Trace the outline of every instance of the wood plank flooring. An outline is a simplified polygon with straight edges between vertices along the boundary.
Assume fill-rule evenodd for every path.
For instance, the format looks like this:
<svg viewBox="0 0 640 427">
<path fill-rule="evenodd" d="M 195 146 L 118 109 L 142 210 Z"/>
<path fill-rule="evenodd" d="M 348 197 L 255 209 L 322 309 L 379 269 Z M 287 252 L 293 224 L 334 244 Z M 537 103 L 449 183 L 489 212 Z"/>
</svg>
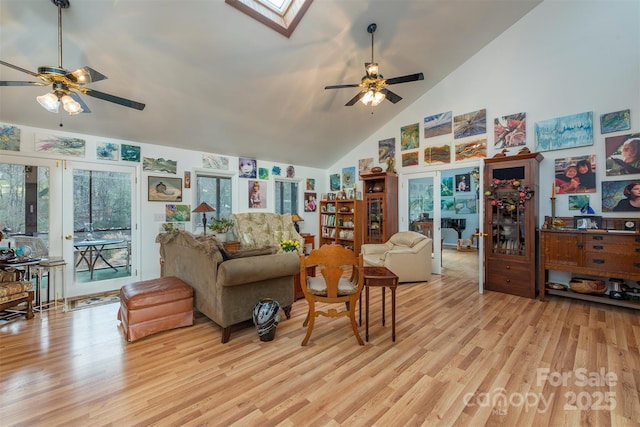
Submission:
<svg viewBox="0 0 640 427">
<path fill-rule="evenodd" d="M 194 326 L 161 333 L 127 345 L 116 317 L 117 303 L 65 313 L 50 310 L 32 320 L 18 320 L 0 327 L 0 423 L 4 426 L 152 426 L 339 426 L 494 426 L 631 426 L 640 423 L 640 312 L 556 297 L 544 302 L 490 292 L 478 294 L 476 281 L 435 275 L 430 282 L 398 286 L 397 342 L 392 343 L 390 325 L 381 326 L 380 291 L 372 292 L 370 342 L 359 347 L 345 319 L 318 319 L 308 347 L 301 347 L 306 301 L 295 302 L 291 319 L 281 321 L 274 342 L 260 342 L 252 325 L 233 331 L 229 344 L 220 344 L 221 328 L 199 315 Z"/>
</svg>

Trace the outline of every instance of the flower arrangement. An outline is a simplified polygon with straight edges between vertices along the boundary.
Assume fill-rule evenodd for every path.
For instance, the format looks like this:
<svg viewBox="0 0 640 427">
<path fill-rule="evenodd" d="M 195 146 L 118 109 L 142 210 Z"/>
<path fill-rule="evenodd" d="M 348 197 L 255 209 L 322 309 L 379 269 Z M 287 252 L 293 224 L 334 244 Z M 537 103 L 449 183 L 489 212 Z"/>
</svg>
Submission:
<svg viewBox="0 0 640 427">
<path fill-rule="evenodd" d="M 484 193 L 491 205 L 495 206 L 499 209 L 503 209 L 511 212 L 517 209 L 524 210 L 525 206 L 525 202 L 533 197 L 534 191 L 530 187 L 523 185 L 520 180 L 516 179 L 503 180 L 497 179 L 493 179 L 490 184 L 489 189 Z M 511 194 L 507 195 L 503 195 L 496 193 L 497 189 L 505 186 L 510 186 L 518 192 L 518 196 L 514 198 Z"/>
<path fill-rule="evenodd" d="M 225 234 L 229 232 L 232 228 L 234 224 L 232 220 L 225 218 L 216 218 L 212 216 L 211 218 L 211 222 L 208 226 L 209 229 L 217 233 Z"/>
<path fill-rule="evenodd" d="M 288 252 L 299 251 L 300 249 L 300 242 L 296 240 L 281 240 L 279 244 L 280 247 L 283 252 Z"/>
</svg>

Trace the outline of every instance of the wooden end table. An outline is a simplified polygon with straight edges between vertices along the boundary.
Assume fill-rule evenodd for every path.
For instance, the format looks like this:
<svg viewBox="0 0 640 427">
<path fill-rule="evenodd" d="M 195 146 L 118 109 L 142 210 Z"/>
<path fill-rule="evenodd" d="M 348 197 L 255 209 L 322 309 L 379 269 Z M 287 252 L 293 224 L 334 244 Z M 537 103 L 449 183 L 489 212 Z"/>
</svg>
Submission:
<svg viewBox="0 0 640 427">
<path fill-rule="evenodd" d="M 382 287 L 382 325 L 385 326 L 385 288 L 390 287 L 392 299 L 392 341 L 395 342 L 396 336 L 395 331 L 396 309 L 396 290 L 398 283 L 398 276 L 384 267 L 364 266 L 364 273 L 365 301 L 365 320 L 366 324 L 365 329 L 365 338 L 368 343 L 369 337 L 369 287 Z M 362 324 L 362 316 L 361 298 L 360 301 L 360 324 Z"/>
</svg>

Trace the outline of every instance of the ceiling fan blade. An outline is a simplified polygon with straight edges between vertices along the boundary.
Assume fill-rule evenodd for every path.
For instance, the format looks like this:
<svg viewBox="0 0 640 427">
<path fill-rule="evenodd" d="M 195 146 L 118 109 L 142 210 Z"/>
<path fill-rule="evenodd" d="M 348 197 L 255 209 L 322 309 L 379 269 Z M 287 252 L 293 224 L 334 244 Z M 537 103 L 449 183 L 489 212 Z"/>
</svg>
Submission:
<svg viewBox="0 0 640 427">
<path fill-rule="evenodd" d="M 16 70 L 30 75 L 34 77 L 38 77 L 40 76 L 36 73 L 18 66 L 8 63 L 4 61 L 0 60 L 0 64 L 12 68 Z"/>
<path fill-rule="evenodd" d="M 82 92 L 86 95 L 90 96 L 127 107 L 142 110 L 145 108 L 145 104 L 113 95 L 97 91 L 92 89 L 86 88 L 82 88 Z"/>
<path fill-rule="evenodd" d="M 365 94 L 364 90 L 358 93 L 358 94 L 345 104 L 345 106 L 352 106 L 358 102 Z"/>
<path fill-rule="evenodd" d="M 33 86 L 31 85 L 40 86 L 45 86 L 46 84 L 42 82 L 37 82 L 17 81 L 0 81 L 0 86 Z"/>
<path fill-rule="evenodd" d="M 334 89 L 345 88 L 358 87 L 361 85 L 357 84 L 346 84 L 342 85 L 339 85 L 325 86 L 324 90 L 325 89 Z"/>
<path fill-rule="evenodd" d="M 84 84 L 90 83 L 107 79 L 107 77 L 99 72 L 87 66 L 85 66 L 67 74 L 66 77 L 75 83 Z"/>
<path fill-rule="evenodd" d="M 80 96 L 76 93 L 74 92 L 70 92 L 69 95 L 71 97 L 77 102 L 81 105 L 82 111 L 82 113 L 91 113 L 91 111 Z"/>
<path fill-rule="evenodd" d="M 387 79 L 386 80 L 386 84 L 389 85 L 409 82 L 421 80 L 424 80 L 424 77 L 423 73 L 418 73 L 414 74 L 398 77 Z"/>
<path fill-rule="evenodd" d="M 380 90 L 381 93 L 385 94 L 386 99 L 390 101 L 395 104 L 396 103 L 403 99 L 401 97 L 393 92 L 385 88 Z"/>
</svg>

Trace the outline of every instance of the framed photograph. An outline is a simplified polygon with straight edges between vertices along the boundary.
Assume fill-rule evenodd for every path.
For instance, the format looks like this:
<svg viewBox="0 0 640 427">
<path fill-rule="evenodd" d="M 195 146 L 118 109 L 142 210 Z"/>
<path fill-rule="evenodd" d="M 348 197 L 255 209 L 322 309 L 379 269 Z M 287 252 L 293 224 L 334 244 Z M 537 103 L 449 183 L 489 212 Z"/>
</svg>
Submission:
<svg viewBox="0 0 640 427">
<path fill-rule="evenodd" d="M 182 202 L 182 178 L 172 178 L 161 176 L 148 176 L 148 201 L 177 202 Z"/>
<path fill-rule="evenodd" d="M 579 229 L 601 229 L 602 221 L 602 216 L 574 216 L 574 228 Z"/>
</svg>

